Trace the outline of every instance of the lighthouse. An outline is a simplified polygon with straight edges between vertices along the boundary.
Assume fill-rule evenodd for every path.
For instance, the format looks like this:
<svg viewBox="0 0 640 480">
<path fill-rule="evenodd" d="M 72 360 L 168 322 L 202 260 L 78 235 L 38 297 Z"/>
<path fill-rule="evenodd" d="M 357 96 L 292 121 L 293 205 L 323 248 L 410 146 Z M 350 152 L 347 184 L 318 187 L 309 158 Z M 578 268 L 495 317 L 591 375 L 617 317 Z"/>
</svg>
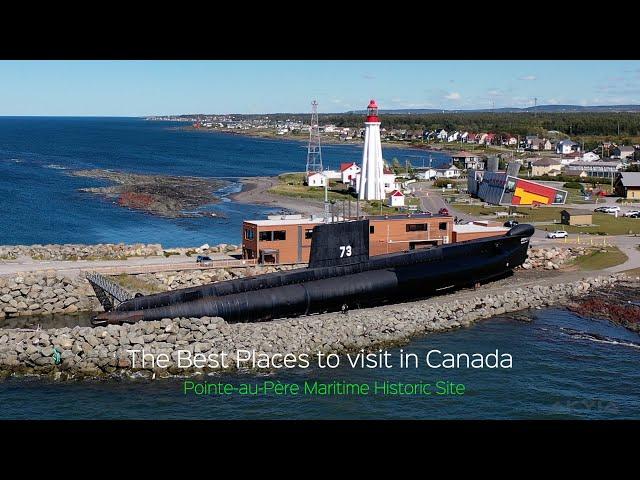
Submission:
<svg viewBox="0 0 640 480">
<path fill-rule="evenodd" d="M 364 200 L 383 200 L 385 196 L 383 176 L 383 163 L 380 134 L 380 127 L 381 123 L 378 116 L 378 107 L 376 102 L 372 99 L 367 108 L 368 111 L 365 123 L 365 134 L 363 154 L 361 176 L 359 183 L 359 199 Z"/>
</svg>

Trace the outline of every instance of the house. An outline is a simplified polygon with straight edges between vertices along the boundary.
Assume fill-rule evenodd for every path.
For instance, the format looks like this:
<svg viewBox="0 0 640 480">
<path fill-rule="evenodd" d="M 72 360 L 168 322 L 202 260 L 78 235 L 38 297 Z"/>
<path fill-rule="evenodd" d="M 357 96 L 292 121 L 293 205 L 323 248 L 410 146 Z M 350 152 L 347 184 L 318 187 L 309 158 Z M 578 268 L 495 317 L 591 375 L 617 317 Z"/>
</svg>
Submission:
<svg viewBox="0 0 640 480">
<path fill-rule="evenodd" d="M 458 168 L 453 165 L 445 169 L 436 169 L 437 174 L 436 177 L 439 178 L 459 178 L 461 175 L 462 171 Z"/>
<path fill-rule="evenodd" d="M 421 169 L 421 168 L 417 169 L 417 174 L 416 174 L 418 178 L 426 180 L 432 180 L 436 178 L 437 178 L 437 173 L 436 169 L 432 168 Z"/>
<path fill-rule="evenodd" d="M 453 163 L 457 162 L 464 165 L 465 169 L 473 168 L 477 170 L 484 170 L 484 162 L 481 157 L 473 153 L 465 151 L 461 151 L 451 156 Z"/>
<path fill-rule="evenodd" d="M 447 138 L 447 142 L 452 142 L 457 141 L 459 137 L 459 132 L 457 131 L 452 132 Z"/>
<path fill-rule="evenodd" d="M 518 138 L 512 135 L 507 135 L 502 138 L 502 144 L 505 145 L 510 146 L 514 146 L 518 144 Z"/>
<path fill-rule="evenodd" d="M 570 154 L 574 152 L 580 152 L 581 150 L 580 144 L 567 139 L 561 141 L 556 144 L 556 153 L 565 155 Z"/>
<path fill-rule="evenodd" d="M 468 134 L 465 140 L 466 140 L 466 143 L 478 143 L 479 135 L 475 133 L 468 133 Z"/>
<path fill-rule="evenodd" d="M 355 162 L 348 162 L 344 163 L 341 163 L 340 169 L 341 175 L 341 180 L 343 184 L 350 183 L 353 178 L 354 179 L 357 174 L 360 173 L 361 169 Z"/>
<path fill-rule="evenodd" d="M 393 190 L 390 195 L 388 199 L 388 205 L 391 207 L 404 207 L 405 203 L 405 196 L 401 191 L 397 190 Z"/>
<path fill-rule="evenodd" d="M 565 209 L 560 212 L 561 219 L 561 223 L 565 225 L 593 225 L 592 215 L 592 211 L 588 210 L 574 209 Z"/>
<path fill-rule="evenodd" d="M 327 178 L 326 177 L 323 173 L 319 172 L 314 172 L 316 173 L 311 173 L 307 178 L 307 183 L 309 187 L 322 187 L 326 186 L 327 182 Z"/>
<path fill-rule="evenodd" d="M 468 137 L 469 133 L 465 131 L 460 134 L 459 139 L 462 142 L 466 142 Z"/>
<path fill-rule="evenodd" d="M 608 161 L 598 160 L 600 161 L 586 162 L 574 162 L 568 166 L 568 167 L 565 171 L 566 174 L 572 176 L 609 178 L 614 177 L 623 166 L 622 162 L 616 161 Z"/>
<path fill-rule="evenodd" d="M 632 160 L 634 155 L 635 150 L 633 146 L 619 146 L 614 148 L 612 154 L 612 158 L 617 158 L 623 160 Z"/>
<path fill-rule="evenodd" d="M 581 160 L 581 161 L 585 162 L 589 162 L 599 160 L 600 156 L 593 152 L 587 152 L 582 155 Z"/>
<path fill-rule="evenodd" d="M 541 158 L 535 160 L 531 162 L 531 172 L 532 176 L 543 176 L 541 175 L 556 176 L 561 173 L 562 165 L 561 161 L 559 159 L 551 158 Z"/>
<path fill-rule="evenodd" d="M 619 173 L 614 183 L 614 191 L 617 195 L 626 199 L 640 199 L 640 172 L 623 172 Z"/>
<path fill-rule="evenodd" d="M 532 150 L 540 151 L 541 150 L 551 150 L 552 146 L 551 142 L 547 139 L 535 138 L 527 142 L 527 149 Z"/>
<path fill-rule="evenodd" d="M 438 129 L 437 131 L 436 129 L 436 139 L 440 141 L 445 141 L 448 137 L 448 133 L 446 130 L 442 129 Z"/>
<path fill-rule="evenodd" d="M 383 179 L 385 193 L 389 193 L 400 188 L 396 180 L 396 176 L 393 171 L 388 168 L 384 168 L 383 172 L 382 181 Z"/>
</svg>

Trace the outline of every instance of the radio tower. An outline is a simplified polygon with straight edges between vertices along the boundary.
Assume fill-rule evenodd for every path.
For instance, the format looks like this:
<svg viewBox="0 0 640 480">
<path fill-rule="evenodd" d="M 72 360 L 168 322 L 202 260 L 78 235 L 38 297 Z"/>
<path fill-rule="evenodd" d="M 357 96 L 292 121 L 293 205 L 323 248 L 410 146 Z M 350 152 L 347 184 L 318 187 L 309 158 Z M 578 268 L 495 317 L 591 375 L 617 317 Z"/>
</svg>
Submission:
<svg viewBox="0 0 640 480">
<path fill-rule="evenodd" d="M 312 103 L 312 112 L 310 128 L 310 135 L 309 139 L 307 160 L 306 167 L 306 171 L 307 175 L 316 172 L 322 172 L 322 162 L 320 140 L 319 126 L 318 123 L 317 102 L 315 99 Z"/>
</svg>

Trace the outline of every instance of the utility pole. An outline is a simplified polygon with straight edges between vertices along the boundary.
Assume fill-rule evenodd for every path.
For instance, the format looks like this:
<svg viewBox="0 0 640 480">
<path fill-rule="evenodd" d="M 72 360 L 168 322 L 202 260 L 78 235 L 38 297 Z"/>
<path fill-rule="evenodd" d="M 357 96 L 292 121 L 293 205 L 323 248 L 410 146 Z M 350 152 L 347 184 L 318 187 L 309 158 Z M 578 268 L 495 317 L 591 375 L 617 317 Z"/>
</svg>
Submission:
<svg viewBox="0 0 640 480">
<path fill-rule="evenodd" d="M 323 171 L 322 161 L 318 120 L 317 106 L 318 104 L 316 100 L 313 100 L 312 104 L 312 111 L 308 149 L 306 168 L 307 177 L 310 173 L 321 172 Z"/>
</svg>

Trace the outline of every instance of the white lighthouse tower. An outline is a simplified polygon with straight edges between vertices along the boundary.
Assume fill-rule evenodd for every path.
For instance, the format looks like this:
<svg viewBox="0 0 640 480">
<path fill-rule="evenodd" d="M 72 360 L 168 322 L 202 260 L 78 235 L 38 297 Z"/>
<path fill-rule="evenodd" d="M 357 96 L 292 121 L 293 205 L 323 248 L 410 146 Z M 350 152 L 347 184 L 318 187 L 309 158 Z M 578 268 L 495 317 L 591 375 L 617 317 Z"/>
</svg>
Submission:
<svg viewBox="0 0 640 480">
<path fill-rule="evenodd" d="M 359 183 L 359 199 L 364 200 L 383 200 L 385 196 L 383 176 L 383 162 L 380 135 L 380 127 L 381 123 L 378 116 L 378 106 L 373 98 L 367 107 L 368 113 L 365 123 L 365 134 L 361 175 Z"/>
</svg>

